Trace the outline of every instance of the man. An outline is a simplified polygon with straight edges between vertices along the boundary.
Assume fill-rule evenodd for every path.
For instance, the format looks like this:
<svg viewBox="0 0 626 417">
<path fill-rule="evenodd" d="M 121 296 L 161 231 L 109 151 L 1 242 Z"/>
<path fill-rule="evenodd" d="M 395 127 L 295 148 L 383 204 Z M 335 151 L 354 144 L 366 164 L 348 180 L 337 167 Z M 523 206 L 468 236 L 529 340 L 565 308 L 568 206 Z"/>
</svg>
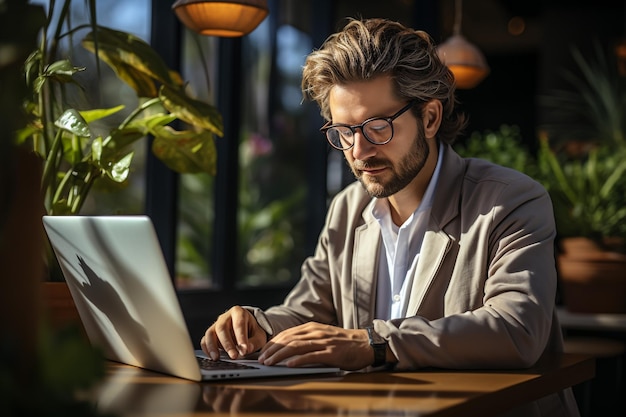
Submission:
<svg viewBox="0 0 626 417">
<path fill-rule="evenodd" d="M 465 117 L 455 109 L 453 74 L 439 60 L 429 35 L 386 20 L 351 20 L 341 32 L 331 35 L 320 49 L 310 54 L 304 65 L 302 87 L 305 96 L 317 102 L 327 122 L 321 130 L 334 148 L 341 150 L 358 180 L 334 197 L 314 255 L 303 262 L 301 279 L 282 304 L 264 311 L 251 307 L 234 307 L 219 317 L 201 340 L 202 349 L 215 360 L 222 348 L 232 359 L 260 350 L 259 362 L 269 365 L 284 363 L 290 367 L 320 363 L 352 370 L 382 366 L 403 370 L 425 367 L 467 368 L 518 368 L 532 366 L 544 352 L 562 350 L 562 340 L 554 309 L 556 278 L 553 248 L 555 231 L 551 202 L 545 190 L 526 175 L 479 160 L 460 158 L 450 146 L 465 125 Z M 521 415 L 578 415 L 570 389 L 528 405 Z"/>
</svg>

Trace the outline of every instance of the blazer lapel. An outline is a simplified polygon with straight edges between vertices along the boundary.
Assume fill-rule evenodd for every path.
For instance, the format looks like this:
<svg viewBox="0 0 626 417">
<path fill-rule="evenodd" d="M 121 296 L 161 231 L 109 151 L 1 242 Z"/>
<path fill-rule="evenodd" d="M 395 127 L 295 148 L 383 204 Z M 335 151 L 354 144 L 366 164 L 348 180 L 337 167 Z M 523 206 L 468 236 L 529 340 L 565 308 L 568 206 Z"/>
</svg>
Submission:
<svg viewBox="0 0 626 417">
<path fill-rule="evenodd" d="M 353 253 L 352 274 L 353 296 L 355 311 L 355 328 L 362 328 L 371 325 L 375 312 L 376 277 L 378 276 L 378 269 L 379 247 L 381 243 L 380 229 L 375 227 L 375 222 L 373 219 L 356 229 L 355 242 Z"/>
<path fill-rule="evenodd" d="M 420 309 L 427 291 L 432 285 L 438 271 L 442 268 L 445 257 L 451 247 L 453 238 L 445 230 L 446 226 L 453 224 L 453 220 L 458 217 L 458 208 L 465 167 L 463 159 L 452 149 L 450 145 L 446 145 L 443 159 L 441 172 L 435 193 L 431 215 L 421 248 L 418 264 L 412 278 L 411 289 L 406 312 L 407 316 L 415 315 Z"/>
<path fill-rule="evenodd" d="M 448 252 L 451 240 L 449 236 L 441 230 L 437 232 L 429 228 L 425 234 L 417 266 L 411 278 L 412 280 L 407 309 L 407 316 L 411 316 L 417 313 L 421 305 L 428 290 L 432 284 L 438 270 L 439 271 L 444 261 L 445 256 Z"/>
</svg>

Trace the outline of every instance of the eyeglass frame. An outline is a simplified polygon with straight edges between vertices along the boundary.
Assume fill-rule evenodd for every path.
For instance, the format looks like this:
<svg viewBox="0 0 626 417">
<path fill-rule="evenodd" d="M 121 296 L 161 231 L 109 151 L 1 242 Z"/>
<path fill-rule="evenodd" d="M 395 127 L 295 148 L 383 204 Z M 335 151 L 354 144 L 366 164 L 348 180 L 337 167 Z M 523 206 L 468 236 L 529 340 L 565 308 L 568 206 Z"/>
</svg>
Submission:
<svg viewBox="0 0 626 417">
<path fill-rule="evenodd" d="M 369 118 L 360 124 L 353 125 L 337 123 L 339 124 L 331 124 L 330 120 L 323 126 L 320 129 L 326 138 L 328 142 L 333 148 L 342 151 L 350 150 L 354 145 L 354 139 L 351 145 L 345 148 L 336 146 L 327 135 L 328 130 L 332 128 L 343 127 L 350 129 L 353 139 L 356 134 L 356 129 L 360 129 L 363 135 L 368 142 L 375 145 L 384 145 L 390 142 L 394 136 L 394 128 L 393 121 L 413 107 L 417 102 L 417 100 L 411 100 L 410 102 L 392 116 L 386 117 L 375 117 Z M 391 135 L 385 142 L 375 142 L 367 136 L 363 128 L 368 123 L 375 120 L 383 120 L 387 121 L 391 128 Z"/>
</svg>

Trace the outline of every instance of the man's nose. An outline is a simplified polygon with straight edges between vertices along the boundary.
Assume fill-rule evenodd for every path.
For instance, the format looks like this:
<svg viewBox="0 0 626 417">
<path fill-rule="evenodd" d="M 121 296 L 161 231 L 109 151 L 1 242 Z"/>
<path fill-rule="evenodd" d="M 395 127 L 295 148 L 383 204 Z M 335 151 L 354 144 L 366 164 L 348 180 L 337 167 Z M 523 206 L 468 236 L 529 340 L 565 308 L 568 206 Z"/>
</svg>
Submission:
<svg viewBox="0 0 626 417">
<path fill-rule="evenodd" d="M 354 145 L 350 150 L 354 159 L 364 160 L 374 155 L 375 153 L 375 145 L 368 141 L 364 135 L 361 129 L 355 129 L 355 133 L 353 137 L 354 141 Z"/>
</svg>

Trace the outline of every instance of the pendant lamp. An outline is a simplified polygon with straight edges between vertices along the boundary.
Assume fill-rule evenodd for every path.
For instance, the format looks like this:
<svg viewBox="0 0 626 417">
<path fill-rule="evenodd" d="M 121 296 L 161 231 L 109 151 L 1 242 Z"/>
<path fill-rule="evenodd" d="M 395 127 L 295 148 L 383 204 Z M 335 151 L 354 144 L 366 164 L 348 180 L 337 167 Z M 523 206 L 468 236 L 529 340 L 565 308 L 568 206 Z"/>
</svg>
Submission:
<svg viewBox="0 0 626 417">
<path fill-rule="evenodd" d="M 266 0 L 177 0 L 172 7 L 179 20 L 188 28 L 202 35 L 226 37 L 238 37 L 248 34 L 258 26 L 265 18 L 269 12 Z"/>
<path fill-rule="evenodd" d="M 439 57 L 442 61 L 450 70 L 453 74 L 456 80 L 457 88 L 462 89 L 469 89 L 473 88 L 481 82 L 488 74 L 490 70 L 483 54 L 477 47 L 467 41 L 461 34 L 462 0 L 455 0 L 455 18 L 453 31 L 453 35 L 443 43 L 438 46 L 437 51 Z"/>
</svg>

